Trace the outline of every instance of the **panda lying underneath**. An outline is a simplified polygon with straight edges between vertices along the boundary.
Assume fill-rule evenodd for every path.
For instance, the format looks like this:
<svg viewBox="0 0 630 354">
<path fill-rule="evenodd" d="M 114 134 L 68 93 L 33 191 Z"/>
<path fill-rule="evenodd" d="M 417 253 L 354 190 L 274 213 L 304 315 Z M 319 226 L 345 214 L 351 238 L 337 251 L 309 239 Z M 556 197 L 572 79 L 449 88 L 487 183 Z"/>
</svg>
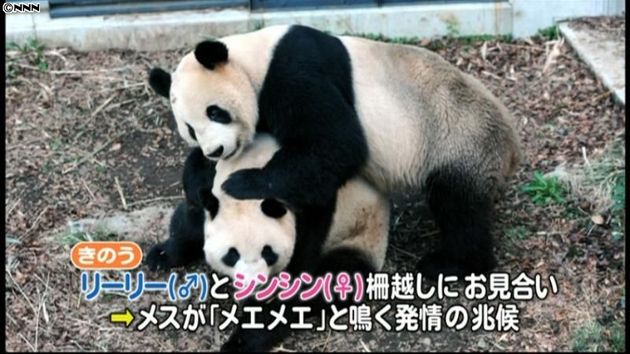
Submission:
<svg viewBox="0 0 630 354">
<path fill-rule="evenodd" d="M 216 162 L 216 175 L 202 164 L 208 159 L 194 150 L 188 158 L 185 166 L 184 181 L 193 181 L 201 183 L 185 185 L 187 200 L 178 207 L 172 219 L 170 237 L 165 243 L 154 246 L 147 258 L 150 268 L 178 266 L 203 257 L 213 270 L 234 278 L 237 272 L 243 274 L 247 281 L 260 273 L 271 276 L 284 270 L 297 277 L 303 270 L 315 277 L 329 273 L 337 274 L 342 271 L 352 274 L 359 271 L 365 276 L 370 272 L 378 271 L 383 267 L 388 240 L 390 206 L 388 199 L 360 177 L 351 179 L 338 191 L 336 199 L 324 206 L 305 207 L 295 210 L 279 201 L 272 199 L 257 200 L 253 199 L 240 200 L 227 195 L 220 186 L 233 172 L 247 168 L 259 168 L 265 165 L 280 147 L 272 136 L 260 133 L 237 157 Z M 288 334 L 288 326 L 278 326 L 273 331 L 237 329 L 221 349 L 255 351 L 268 350 Z M 268 323 L 272 320 L 270 310 L 277 310 L 281 304 L 277 299 L 269 303 L 259 303 L 263 308 L 259 322 Z M 310 303 L 287 301 L 286 305 L 311 306 L 313 314 L 323 303 L 321 299 Z M 190 233 L 185 231 L 202 229 L 204 234 L 203 255 L 199 248 L 188 248 L 192 241 L 201 244 L 198 231 Z M 203 225 L 199 224 L 199 204 L 206 210 Z M 212 176 L 214 180 L 205 185 L 201 182 Z M 323 240 L 317 238 L 323 231 L 328 236 Z M 287 308 L 287 318 L 296 313 Z M 309 251 L 313 249 L 321 250 L 314 254 Z M 176 229 L 180 225 L 189 225 L 184 228 Z"/>
<path fill-rule="evenodd" d="M 259 273 L 274 275 L 285 269 L 289 271 L 306 269 L 321 274 L 331 271 L 376 271 L 381 269 L 384 263 L 389 225 L 389 201 L 360 177 L 352 179 L 338 191 L 335 204 L 321 208 L 293 211 L 282 203 L 273 199 L 258 200 L 252 199 L 240 200 L 229 196 L 220 186 L 233 172 L 247 168 L 259 168 L 265 165 L 279 148 L 274 138 L 260 133 L 239 157 L 218 162 L 211 192 L 201 189 L 201 200 L 207 212 L 204 230 L 205 239 L 204 250 L 206 262 L 215 270 L 233 277 L 237 271 L 244 274 L 246 278 L 253 278 Z M 301 243 L 311 241 L 306 239 L 302 233 L 312 228 L 330 227 L 327 237 L 321 246 L 321 258 L 312 254 L 301 254 Z M 294 264 L 303 262 L 314 263 L 310 268 L 295 268 Z"/>
</svg>

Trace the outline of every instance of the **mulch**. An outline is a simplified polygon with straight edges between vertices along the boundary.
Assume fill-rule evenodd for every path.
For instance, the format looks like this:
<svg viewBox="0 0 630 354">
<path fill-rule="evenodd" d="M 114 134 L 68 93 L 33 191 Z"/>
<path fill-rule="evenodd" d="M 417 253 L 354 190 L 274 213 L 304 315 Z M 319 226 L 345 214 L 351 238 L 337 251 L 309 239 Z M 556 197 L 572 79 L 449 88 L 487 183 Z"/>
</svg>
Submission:
<svg viewBox="0 0 630 354">
<path fill-rule="evenodd" d="M 76 350 L 215 349 L 224 334 L 208 331 L 195 338 L 178 332 L 138 334 L 106 325 L 104 311 L 127 304 L 121 299 L 108 299 L 102 306 L 79 301 L 78 272 L 67 263 L 68 246 L 57 243 L 49 235 L 64 231 L 69 221 L 163 204 L 173 206 L 181 197 L 180 172 L 187 148 L 177 133 L 166 100 L 155 95 L 146 83 L 148 69 L 155 66 L 173 69 L 185 50 L 152 53 L 125 51 L 76 52 L 63 47 L 35 51 L 7 50 L 6 131 L 6 184 L 7 328 L 7 350 Z M 315 334 L 301 333 L 283 345 L 287 349 L 384 350 L 570 350 L 570 336 L 583 321 L 622 316 L 618 304 L 625 283 L 623 241 L 612 240 L 610 227 L 590 223 L 591 206 L 575 202 L 576 217 L 569 217 L 566 205 L 536 206 L 520 187 L 531 180 L 534 171 L 551 172 L 557 165 L 580 166 L 586 157 L 599 157 L 610 142 L 625 131 L 625 108 L 615 103 L 610 93 L 565 42 L 538 37 L 513 41 L 467 41 L 447 39 L 414 43 L 432 48 L 451 63 L 478 78 L 514 112 L 526 159 L 497 208 L 497 251 L 500 269 L 514 274 L 523 271 L 557 276 L 561 293 L 551 299 L 525 304 L 521 332 L 483 335 L 467 332 L 449 332 L 421 338 L 419 334 L 375 332 L 369 335 L 334 333 Z M 386 271 L 406 270 L 435 243 L 435 227 L 423 204 L 411 195 L 396 200 Z M 142 247 L 166 236 L 166 230 L 148 230 Z M 524 239 L 508 239 L 506 232 L 517 227 L 524 229 Z M 621 31 L 620 21 L 613 19 L 605 23 L 614 31 Z"/>
</svg>

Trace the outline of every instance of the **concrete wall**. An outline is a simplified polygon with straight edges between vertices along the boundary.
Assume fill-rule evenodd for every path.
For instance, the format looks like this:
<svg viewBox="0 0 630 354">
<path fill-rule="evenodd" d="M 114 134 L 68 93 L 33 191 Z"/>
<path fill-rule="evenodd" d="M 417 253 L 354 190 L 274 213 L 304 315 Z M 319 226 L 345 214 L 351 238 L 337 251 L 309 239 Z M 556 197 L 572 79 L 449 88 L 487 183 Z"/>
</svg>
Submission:
<svg viewBox="0 0 630 354">
<path fill-rule="evenodd" d="M 463 3 L 443 5 L 416 5 L 358 8 L 268 12 L 251 13 L 246 9 L 234 9 L 193 11 L 127 15 L 79 17 L 50 19 L 47 13 L 29 15 L 23 14 L 7 15 L 7 40 L 20 41 L 32 36 L 51 46 L 67 46 L 80 50 L 94 50 L 112 48 L 121 48 L 143 50 L 161 50 L 192 46 L 200 40 L 209 36 L 220 37 L 230 34 L 246 32 L 268 25 L 283 24 L 305 24 L 337 34 L 358 33 L 384 34 L 389 37 L 410 37 L 429 38 L 442 35 L 509 34 L 512 28 L 511 5 L 507 2 L 489 3 Z"/>
<path fill-rule="evenodd" d="M 382 34 L 389 37 L 407 37 L 430 38 L 446 35 L 460 36 L 486 34 L 512 34 L 517 37 L 533 35 L 540 28 L 551 26 L 556 20 L 576 16 L 621 14 L 625 9 L 625 2 L 621 0 L 512 0 L 504 1 L 476 3 L 428 4 L 359 8 L 266 12 L 251 13 L 246 9 L 209 10 L 126 15 L 80 17 L 51 19 L 45 9 L 39 14 L 11 14 L 6 16 L 7 41 L 22 42 L 29 38 L 36 38 L 50 46 L 67 46 L 79 50 L 95 50 L 113 48 L 144 50 L 161 50 L 188 47 L 209 36 L 220 37 L 230 34 L 251 31 L 266 25 L 301 23 L 338 34 L 354 33 L 373 34 Z"/>
</svg>

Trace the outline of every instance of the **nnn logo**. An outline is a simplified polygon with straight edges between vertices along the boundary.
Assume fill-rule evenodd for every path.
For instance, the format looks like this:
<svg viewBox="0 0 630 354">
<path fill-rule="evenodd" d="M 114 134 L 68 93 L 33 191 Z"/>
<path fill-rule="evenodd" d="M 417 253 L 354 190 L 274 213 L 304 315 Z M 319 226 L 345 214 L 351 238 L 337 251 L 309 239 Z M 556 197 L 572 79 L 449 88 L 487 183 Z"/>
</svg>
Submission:
<svg viewBox="0 0 630 354">
<path fill-rule="evenodd" d="M 3 11 L 6 13 L 40 13 L 40 3 L 8 3 L 8 2 L 3 4 Z"/>
</svg>

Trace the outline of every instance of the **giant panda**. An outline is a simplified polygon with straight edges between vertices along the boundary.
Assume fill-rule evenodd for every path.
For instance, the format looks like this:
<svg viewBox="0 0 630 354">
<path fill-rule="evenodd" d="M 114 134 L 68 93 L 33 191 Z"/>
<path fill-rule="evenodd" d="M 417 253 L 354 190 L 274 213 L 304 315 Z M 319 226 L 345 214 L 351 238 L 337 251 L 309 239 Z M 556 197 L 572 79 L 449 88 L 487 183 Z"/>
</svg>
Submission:
<svg viewBox="0 0 630 354">
<path fill-rule="evenodd" d="M 274 136 L 281 147 L 264 167 L 240 170 L 231 175 L 220 187 L 236 199 L 275 199 L 295 208 L 330 204 L 338 189 L 351 178 L 359 175 L 385 195 L 421 188 L 442 234 L 441 248 L 419 260 L 417 270 L 434 279 L 439 273 L 460 275 L 488 272 L 496 264 L 492 249 L 491 227 L 493 203 L 500 195 L 507 178 L 515 172 L 521 160 L 520 147 L 512 118 L 506 107 L 477 80 L 425 48 L 380 42 L 349 36 L 334 36 L 302 25 L 270 26 L 257 31 L 202 42 L 182 59 L 173 73 L 154 67 L 149 74 L 149 85 L 159 94 L 169 98 L 179 133 L 190 145 L 199 146 L 208 160 L 231 160 L 250 144 L 256 132 L 267 132 Z"/>
</svg>

